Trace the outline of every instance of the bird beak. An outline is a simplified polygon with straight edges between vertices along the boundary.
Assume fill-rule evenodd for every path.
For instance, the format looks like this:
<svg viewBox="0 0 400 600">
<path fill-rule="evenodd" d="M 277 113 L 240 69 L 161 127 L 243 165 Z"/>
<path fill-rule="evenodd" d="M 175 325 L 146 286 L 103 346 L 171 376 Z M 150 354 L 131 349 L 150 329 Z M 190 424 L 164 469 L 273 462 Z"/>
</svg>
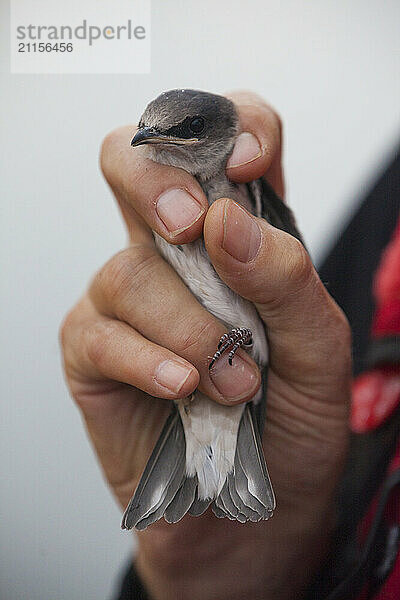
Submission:
<svg viewBox="0 0 400 600">
<path fill-rule="evenodd" d="M 140 127 L 136 133 L 131 142 L 131 146 L 134 147 L 141 145 L 148 144 L 157 144 L 180 145 L 187 145 L 192 144 L 198 141 L 198 138 L 180 138 L 163 134 L 152 127 Z"/>
</svg>

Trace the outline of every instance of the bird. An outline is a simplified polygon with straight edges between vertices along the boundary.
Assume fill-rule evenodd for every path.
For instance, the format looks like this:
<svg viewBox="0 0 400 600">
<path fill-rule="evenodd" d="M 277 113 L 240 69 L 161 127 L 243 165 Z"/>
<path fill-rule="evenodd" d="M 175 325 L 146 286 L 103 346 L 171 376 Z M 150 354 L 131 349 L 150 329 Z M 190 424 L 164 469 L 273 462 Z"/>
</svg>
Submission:
<svg viewBox="0 0 400 600">
<path fill-rule="evenodd" d="M 153 232 L 156 247 L 165 260 L 171 265 L 201 304 L 226 326 L 226 330 L 208 364 L 211 371 L 224 352 L 228 354 L 228 366 L 232 365 L 238 348 L 246 348 L 262 372 L 262 384 L 257 394 L 248 403 L 231 406 L 217 404 L 197 390 L 188 398 L 175 401 L 137 487 L 123 515 L 121 528 L 142 530 L 162 518 L 169 523 L 176 523 L 186 515 L 201 516 L 210 506 L 216 517 L 229 519 L 243 523 L 269 519 L 274 513 L 276 502 L 262 447 L 262 436 L 265 422 L 268 366 L 268 347 L 266 329 L 253 303 L 241 297 L 222 282 L 212 264 L 206 250 L 203 238 L 183 245 L 171 245 L 157 233 Z M 162 93 L 146 106 L 131 143 L 132 147 L 144 146 L 148 157 L 161 164 L 182 168 L 195 177 L 201 186 L 210 205 L 219 198 L 228 196 L 256 216 L 302 240 L 291 209 L 282 201 L 263 177 L 246 184 L 235 184 L 226 177 L 226 165 L 240 131 L 239 119 L 234 103 L 222 95 L 191 89 L 175 89 Z"/>
</svg>

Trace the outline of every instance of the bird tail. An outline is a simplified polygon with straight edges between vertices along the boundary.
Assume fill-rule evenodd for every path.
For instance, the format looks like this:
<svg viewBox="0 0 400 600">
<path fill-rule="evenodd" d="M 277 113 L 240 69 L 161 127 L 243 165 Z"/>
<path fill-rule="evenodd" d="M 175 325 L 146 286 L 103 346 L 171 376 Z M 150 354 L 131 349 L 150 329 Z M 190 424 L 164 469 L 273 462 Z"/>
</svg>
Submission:
<svg viewBox="0 0 400 600">
<path fill-rule="evenodd" d="M 251 402 L 245 406 L 240 422 L 233 468 L 228 474 L 219 495 L 215 498 L 202 498 L 198 496 L 199 483 L 197 475 L 191 476 L 186 475 L 186 446 L 184 430 L 180 414 L 175 406 L 167 420 L 134 494 L 125 511 L 122 522 L 122 528 L 142 530 L 162 517 L 169 523 L 177 523 L 187 512 L 193 516 L 199 516 L 213 503 L 212 508 L 215 515 L 220 518 L 224 517 L 241 522 L 265 520 L 272 516 L 275 506 L 275 498 L 265 462 L 255 408 Z"/>
<path fill-rule="evenodd" d="M 190 477 L 185 474 L 186 454 L 186 446 L 183 426 L 178 410 L 174 407 L 166 422 L 155 447 L 146 466 L 137 488 L 125 511 L 121 525 L 123 529 L 133 529 L 142 530 L 164 516 L 165 520 L 170 523 L 174 523 L 178 521 L 188 512 L 194 516 L 202 514 L 208 507 L 212 500 L 210 499 L 205 500 L 198 498 L 198 484 L 197 475 Z"/>
<path fill-rule="evenodd" d="M 229 473 L 222 489 L 213 505 L 213 512 L 219 518 L 227 517 L 232 520 L 237 520 L 241 522 L 266 520 L 272 516 L 276 503 L 263 452 L 260 433 L 255 408 L 252 403 L 248 403 L 243 413 L 239 427 L 233 471 Z"/>
</svg>

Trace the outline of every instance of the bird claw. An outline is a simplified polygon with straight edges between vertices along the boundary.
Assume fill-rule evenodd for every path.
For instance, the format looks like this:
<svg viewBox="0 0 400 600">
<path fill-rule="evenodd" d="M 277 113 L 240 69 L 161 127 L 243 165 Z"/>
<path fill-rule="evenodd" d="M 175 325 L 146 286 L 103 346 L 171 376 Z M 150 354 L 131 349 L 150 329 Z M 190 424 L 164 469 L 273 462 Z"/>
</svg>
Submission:
<svg viewBox="0 0 400 600">
<path fill-rule="evenodd" d="M 211 359 L 208 369 L 210 370 L 226 349 L 231 348 L 228 357 L 228 363 L 232 366 L 233 359 L 238 349 L 242 346 L 247 347 L 251 347 L 253 343 L 252 338 L 252 333 L 250 329 L 242 327 L 243 328 L 235 328 L 227 333 L 223 334 L 218 343 L 217 350 Z"/>
</svg>

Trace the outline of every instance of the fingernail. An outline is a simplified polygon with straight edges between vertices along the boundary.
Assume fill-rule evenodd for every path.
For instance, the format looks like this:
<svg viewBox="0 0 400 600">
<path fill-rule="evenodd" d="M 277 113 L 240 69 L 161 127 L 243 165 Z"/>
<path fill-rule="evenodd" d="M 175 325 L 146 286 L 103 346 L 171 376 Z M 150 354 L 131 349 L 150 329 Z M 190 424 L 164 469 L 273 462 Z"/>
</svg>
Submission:
<svg viewBox="0 0 400 600">
<path fill-rule="evenodd" d="M 222 248 L 234 258 L 244 263 L 248 262 L 254 259 L 258 252 L 261 244 L 261 234 L 260 229 L 256 220 L 234 202 L 227 199 L 224 209 L 223 238 Z"/>
<path fill-rule="evenodd" d="M 170 233 L 176 235 L 187 229 L 195 223 L 201 216 L 204 212 L 204 209 L 193 196 L 183 189 L 173 189 L 165 192 L 158 198 L 156 205 L 156 212 Z"/>
<path fill-rule="evenodd" d="M 247 164 L 260 157 L 262 153 L 260 144 L 256 137 L 252 134 L 248 132 L 243 132 L 238 136 L 232 153 L 227 163 L 227 168 L 233 168 Z"/>
<path fill-rule="evenodd" d="M 191 370 L 175 361 L 171 360 L 164 360 L 157 368 L 155 374 L 155 380 L 158 384 L 176 394 L 180 391 L 192 372 L 192 368 Z"/>
<path fill-rule="evenodd" d="M 232 367 L 228 362 L 228 354 L 223 354 L 217 361 L 212 368 L 210 372 L 210 377 L 215 386 L 226 400 L 236 401 L 245 396 L 254 388 L 259 376 L 255 368 L 245 361 L 237 354 L 233 359 Z"/>
</svg>

